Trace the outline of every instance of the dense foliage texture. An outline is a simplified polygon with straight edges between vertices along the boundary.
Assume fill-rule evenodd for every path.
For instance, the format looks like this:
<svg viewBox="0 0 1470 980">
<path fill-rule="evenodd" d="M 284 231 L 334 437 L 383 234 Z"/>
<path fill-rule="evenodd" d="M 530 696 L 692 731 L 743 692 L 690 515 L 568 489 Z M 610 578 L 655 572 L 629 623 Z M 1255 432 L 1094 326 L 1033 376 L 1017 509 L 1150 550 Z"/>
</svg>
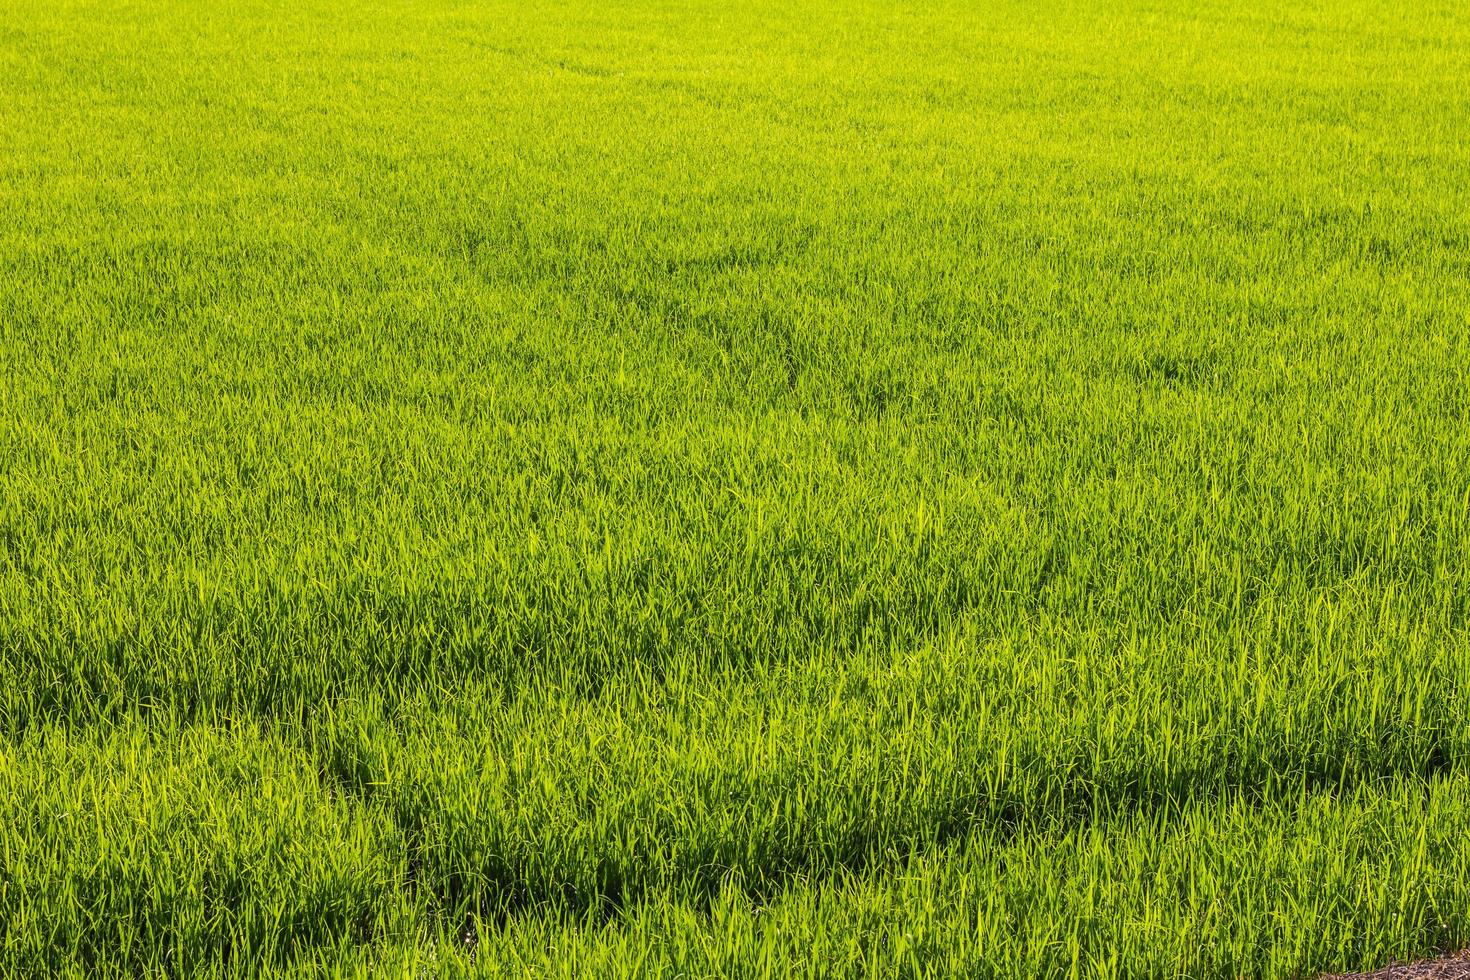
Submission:
<svg viewBox="0 0 1470 980">
<path fill-rule="evenodd" d="M 649 976 L 1292 977 L 1364 967 L 1470 943 L 1470 11 L 1460 2 L 702 0 L 0 1 L 0 976 Z"/>
</svg>

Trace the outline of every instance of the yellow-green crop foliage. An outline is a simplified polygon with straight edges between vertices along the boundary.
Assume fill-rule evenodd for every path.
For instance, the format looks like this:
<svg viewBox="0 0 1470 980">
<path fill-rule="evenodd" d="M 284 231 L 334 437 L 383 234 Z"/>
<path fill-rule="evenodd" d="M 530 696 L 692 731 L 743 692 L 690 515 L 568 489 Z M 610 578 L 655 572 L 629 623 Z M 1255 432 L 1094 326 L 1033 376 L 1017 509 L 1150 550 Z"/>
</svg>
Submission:
<svg viewBox="0 0 1470 980">
<path fill-rule="evenodd" d="M 0 0 L 0 976 L 1309 977 L 1470 944 L 1470 8 L 1458 0 L 747 0 Z"/>
</svg>

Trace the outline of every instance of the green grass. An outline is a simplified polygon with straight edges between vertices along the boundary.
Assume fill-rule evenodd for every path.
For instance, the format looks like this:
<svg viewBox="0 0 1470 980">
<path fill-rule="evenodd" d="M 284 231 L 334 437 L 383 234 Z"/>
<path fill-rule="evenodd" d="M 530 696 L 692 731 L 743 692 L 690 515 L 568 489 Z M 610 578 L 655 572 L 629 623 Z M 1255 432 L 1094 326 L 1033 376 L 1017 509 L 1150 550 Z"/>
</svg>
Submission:
<svg viewBox="0 0 1470 980">
<path fill-rule="evenodd" d="M 1454 2 L 827 2 L 264 2 L 0 0 L 0 977 L 146 975 L 1309 977 L 1470 945 L 1470 61 L 1470 13 Z"/>
</svg>

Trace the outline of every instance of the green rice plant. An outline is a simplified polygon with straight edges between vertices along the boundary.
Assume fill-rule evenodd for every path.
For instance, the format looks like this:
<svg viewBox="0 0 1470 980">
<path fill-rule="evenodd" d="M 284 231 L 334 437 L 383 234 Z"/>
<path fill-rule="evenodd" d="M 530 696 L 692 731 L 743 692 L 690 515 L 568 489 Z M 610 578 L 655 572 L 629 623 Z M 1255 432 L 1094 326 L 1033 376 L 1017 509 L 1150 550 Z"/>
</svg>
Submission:
<svg viewBox="0 0 1470 980">
<path fill-rule="evenodd" d="M 1470 153 L 1469 17 L 1453 3 L 1055 2 L 536 3 L 6 0 L 0 12 L 0 976 L 723 975 L 1306 977 L 1465 944 L 1467 692 L 1470 675 Z"/>
</svg>

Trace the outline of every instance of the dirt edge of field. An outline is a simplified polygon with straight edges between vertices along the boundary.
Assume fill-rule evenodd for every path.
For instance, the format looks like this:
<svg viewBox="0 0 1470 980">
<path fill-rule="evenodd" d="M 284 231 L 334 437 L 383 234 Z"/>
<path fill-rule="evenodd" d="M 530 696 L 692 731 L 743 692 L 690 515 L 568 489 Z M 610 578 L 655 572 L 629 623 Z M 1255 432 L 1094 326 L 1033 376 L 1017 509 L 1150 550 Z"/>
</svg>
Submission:
<svg viewBox="0 0 1470 980">
<path fill-rule="evenodd" d="M 1409 964 L 1394 964 L 1372 972 L 1334 975 L 1321 978 L 1321 980 L 1470 980 L 1470 949 L 1436 958 Z"/>
</svg>

